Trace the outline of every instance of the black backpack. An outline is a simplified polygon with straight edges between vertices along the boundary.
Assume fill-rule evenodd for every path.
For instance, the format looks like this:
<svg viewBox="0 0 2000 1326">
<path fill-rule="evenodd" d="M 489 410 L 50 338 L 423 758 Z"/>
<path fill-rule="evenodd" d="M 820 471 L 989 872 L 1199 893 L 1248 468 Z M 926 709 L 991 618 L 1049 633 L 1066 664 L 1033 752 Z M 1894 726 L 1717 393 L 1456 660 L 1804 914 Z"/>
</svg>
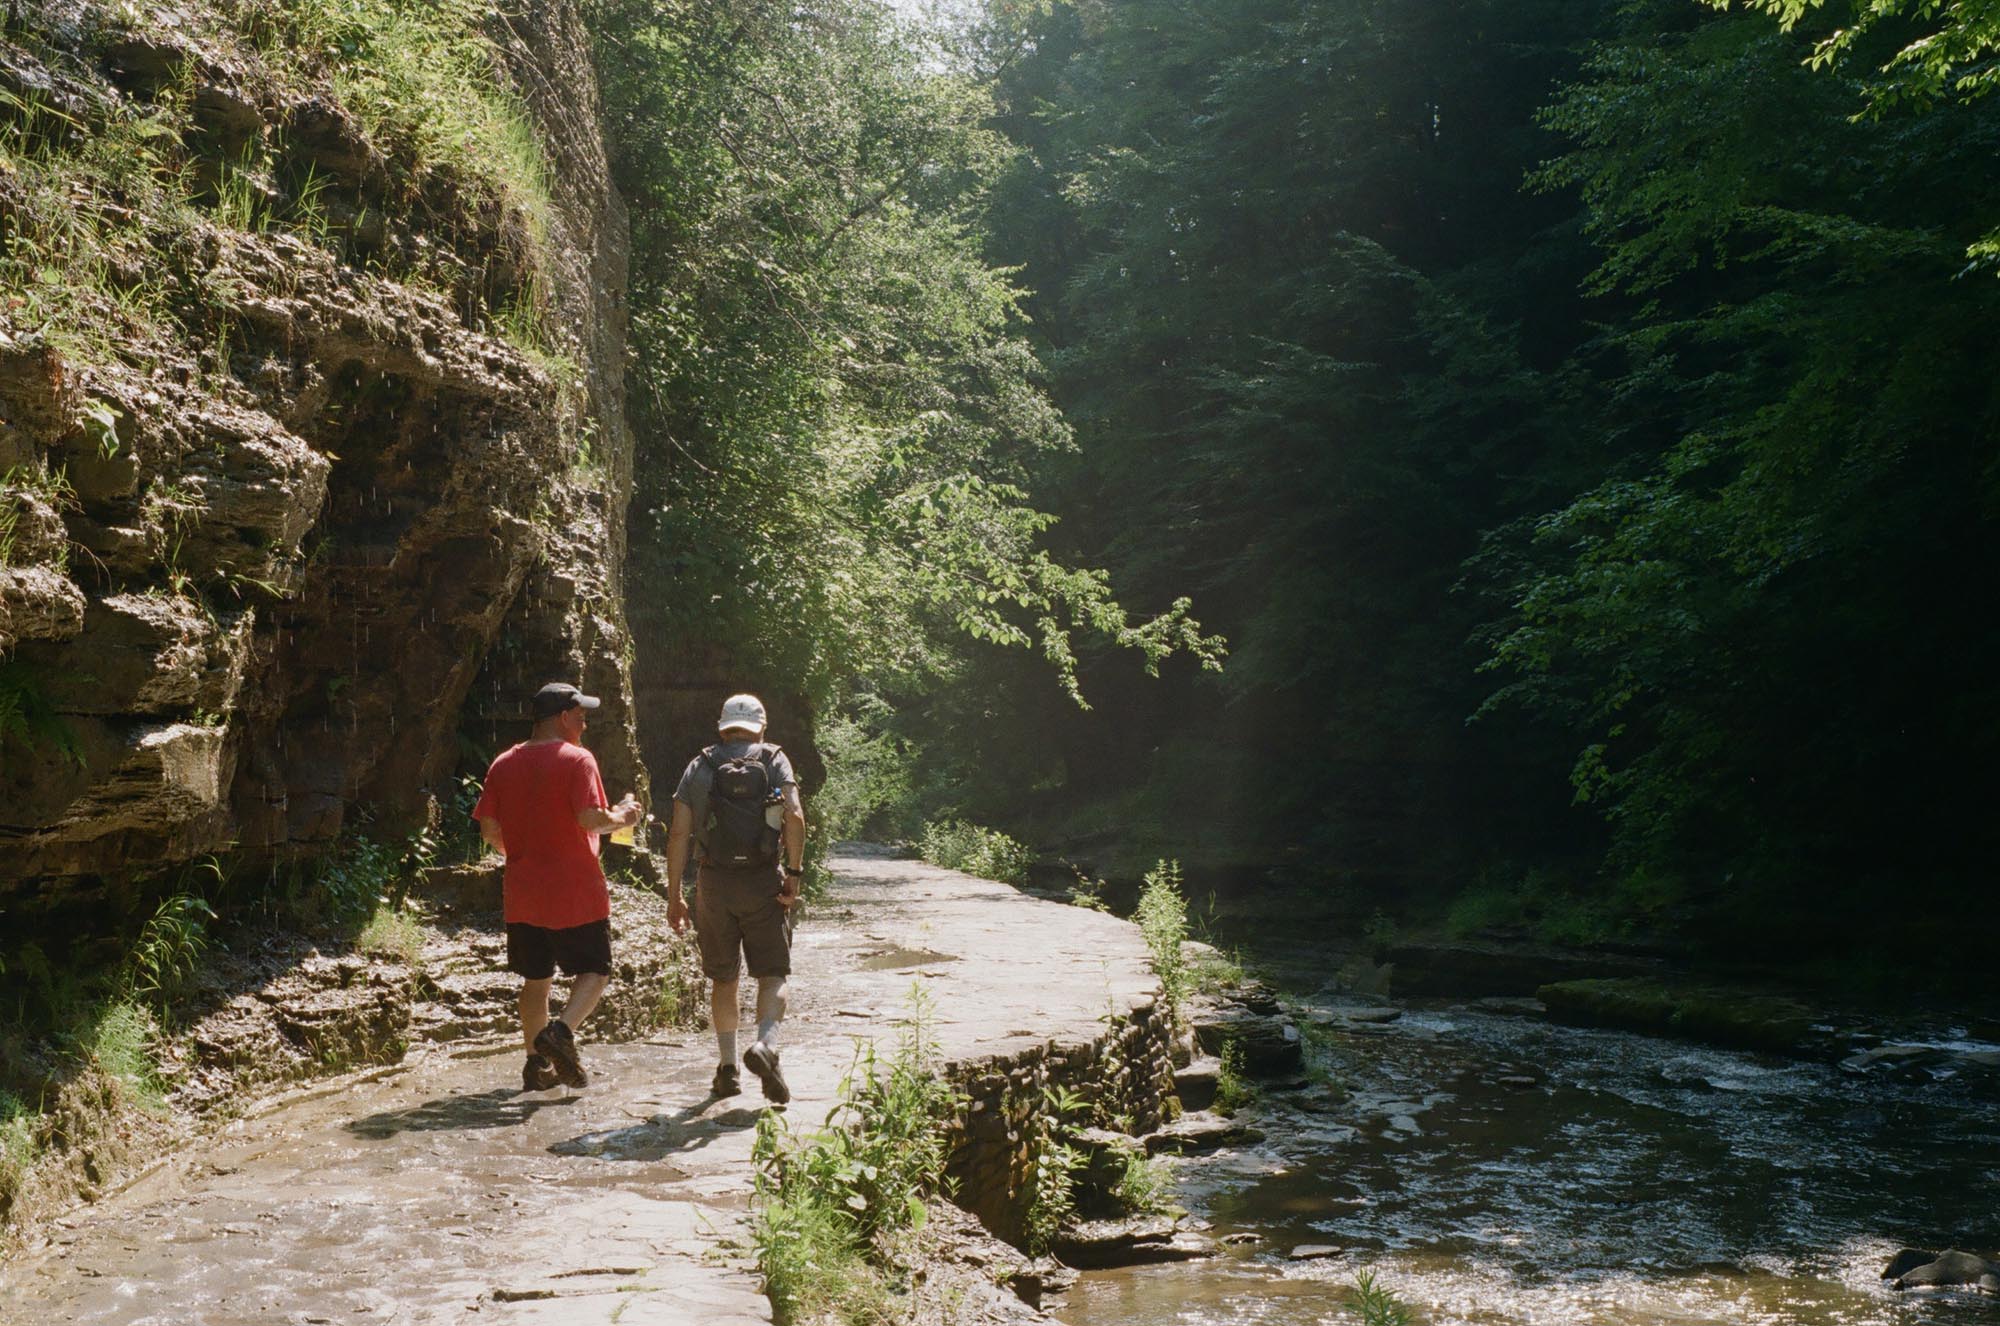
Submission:
<svg viewBox="0 0 2000 1326">
<path fill-rule="evenodd" d="M 712 774 L 707 813 L 701 836 L 704 863 L 727 868 L 741 868 L 768 865 L 777 861 L 780 839 L 779 830 L 767 824 L 766 809 L 781 800 L 783 790 L 772 761 L 779 747 L 758 743 L 742 756 L 723 760 L 719 745 L 706 748 L 699 757 Z"/>
</svg>

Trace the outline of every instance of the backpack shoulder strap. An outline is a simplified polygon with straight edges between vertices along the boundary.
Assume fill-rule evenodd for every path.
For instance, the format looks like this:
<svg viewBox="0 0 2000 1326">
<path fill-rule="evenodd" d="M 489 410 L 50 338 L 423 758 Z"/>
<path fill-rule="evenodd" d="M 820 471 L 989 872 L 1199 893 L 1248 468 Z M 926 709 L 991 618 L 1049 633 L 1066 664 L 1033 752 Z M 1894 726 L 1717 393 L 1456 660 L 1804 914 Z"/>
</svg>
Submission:
<svg viewBox="0 0 2000 1326">
<path fill-rule="evenodd" d="M 698 757 L 702 763 L 712 771 L 719 769 L 719 762 L 717 758 L 720 746 L 712 745 L 702 749 Z"/>
</svg>

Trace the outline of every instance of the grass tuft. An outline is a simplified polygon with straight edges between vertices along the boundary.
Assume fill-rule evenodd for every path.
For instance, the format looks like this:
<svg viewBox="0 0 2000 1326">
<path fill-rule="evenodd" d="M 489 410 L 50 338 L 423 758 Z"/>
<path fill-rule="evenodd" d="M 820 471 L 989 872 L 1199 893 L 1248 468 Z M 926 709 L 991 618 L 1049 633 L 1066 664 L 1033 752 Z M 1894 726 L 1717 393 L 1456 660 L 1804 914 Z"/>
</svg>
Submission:
<svg viewBox="0 0 2000 1326">
<path fill-rule="evenodd" d="M 379 903 L 357 935 L 355 942 L 360 952 L 396 958 L 412 968 L 420 966 L 426 937 L 426 928 L 412 911 L 384 902 Z"/>
<path fill-rule="evenodd" d="M 151 1012 L 142 1005 L 124 999 L 103 1004 L 82 1033 L 78 1048 L 104 1072 L 119 1082 L 132 1102 L 149 1112 L 158 1113 L 164 1109 L 164 1089 L 152 1051 L 159 1031 Z"/>
</svg>

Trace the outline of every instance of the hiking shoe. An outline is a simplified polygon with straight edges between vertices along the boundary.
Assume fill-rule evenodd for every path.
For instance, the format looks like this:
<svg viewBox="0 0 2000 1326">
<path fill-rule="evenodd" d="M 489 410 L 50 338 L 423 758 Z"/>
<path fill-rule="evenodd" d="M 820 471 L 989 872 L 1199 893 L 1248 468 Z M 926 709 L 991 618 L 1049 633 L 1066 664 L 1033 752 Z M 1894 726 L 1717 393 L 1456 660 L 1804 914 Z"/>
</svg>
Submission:
<svg viewBox="0 0 2000 1326">
<path fill-rule="evenodd" d="M 559 1082 L 580 1089 L 588 1085 L 588 1078 L 579 1059 L 572 1030 L 559 1018 L 549 1022 L 535 1038 L 534 1050 L 550 1062 Z"/>
<path fill-rule="evenodd" d="M 791 1098 L 788 1087 L 780 1070 L 778 1052 L 759 1042 L 751 1045 L 743 1054 L 744 1064 L 759 1078 L 765 1098 L 776 1104 L 786 1104 Z"/>
<path fill-rule="evenodd" d="M 553 1065 L 542 1054 L 531 1054 L 526 1059 L 523 1070 L 522 1088 L 523 1092 L 537 1092 L 549 1090 L 558 1085 L 560 1079 Z"/>
<path fill-rule="evenodd" d="M 734 1064 L 720 1064 L 716 1070 L 711 1085 L 711 1096 L 718 1098 L 732 1096 L 740 1093 L 741 1088 L 739 1071 Z"/>
</svg>

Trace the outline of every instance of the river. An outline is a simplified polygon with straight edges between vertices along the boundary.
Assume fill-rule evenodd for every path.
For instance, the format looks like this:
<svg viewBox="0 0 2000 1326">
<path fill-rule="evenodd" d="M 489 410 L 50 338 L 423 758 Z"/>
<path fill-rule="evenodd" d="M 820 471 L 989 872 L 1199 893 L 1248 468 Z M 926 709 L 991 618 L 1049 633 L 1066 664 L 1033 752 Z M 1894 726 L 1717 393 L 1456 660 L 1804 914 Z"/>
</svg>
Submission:
<svg viewBox="0 0 2000 1326">
<path fill-rule="evenodd" d="M 1349 1024 L 1353 1005 L 1325 996 L 1292 1002 L 1303 1022 L 1325 1025 L 1309 1038 L 1316 1066 L 1338 1086 L 1269 1093 L 1243 1115 L 1268 1133 L 1264 1144 L 1179 1162 L 1178 1200 L 1232 1243 L 1213 1261 L 1088 1273 L 1055 1310 L 1070 1326 L 1286 1326 L 1358 1320 L 1350 1305 L 1354 1277 L 1369 1271 L 1427 1323 L 1767 1324 L 1773 1326 L 2000 1325 L 2000 1300 L 1967 1293 L 1909 1295 L 1888 1290 L 1878 1272 L 1901 1245 L 1992 1253 L 2000 1243 L 2000 1107 L 1991 1086 L 1951 1079 L 1904 1083 L 1861 1077 L 1835 1066 L 1770 1058 L 1615 1032 L 1573 1029 L 1490 1005 L 1408 1004 L 1392 1023 Z"/>
</svg>

